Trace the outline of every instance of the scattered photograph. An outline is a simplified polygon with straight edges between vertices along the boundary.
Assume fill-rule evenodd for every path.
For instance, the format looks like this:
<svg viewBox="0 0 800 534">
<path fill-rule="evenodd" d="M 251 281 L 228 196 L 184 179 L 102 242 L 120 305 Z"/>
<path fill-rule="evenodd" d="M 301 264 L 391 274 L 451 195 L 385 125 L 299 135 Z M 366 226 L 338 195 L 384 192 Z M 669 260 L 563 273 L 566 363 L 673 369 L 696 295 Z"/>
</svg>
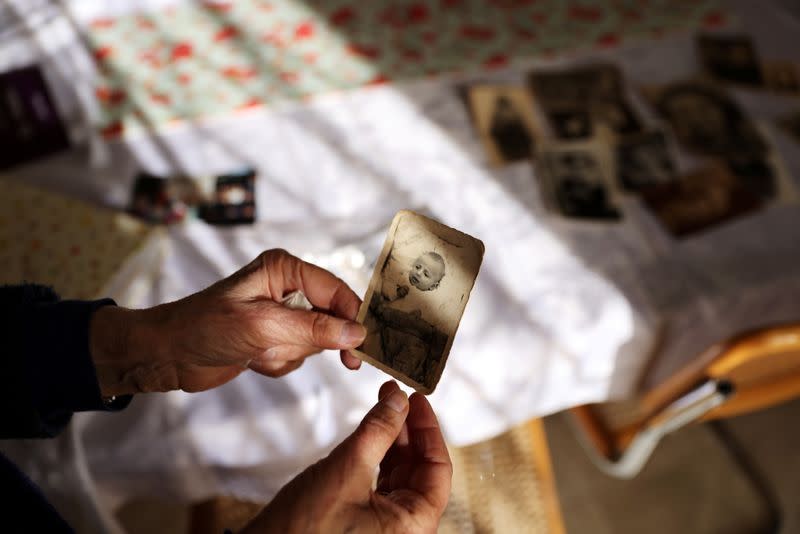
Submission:
<svg viewBox="0 0 800 534">
<path fill-rule="evenodd" d="M 609 178 L 611 170 L 608 145 L 597 141 L 577 143 L 562 143 L 545 147 L 537 154 L 536 174 L 540 184 L 544 203 L 554 212 L 568 218 L 601 221 L 617 221 L 621 219 L 621 214 L 614 202 Z"/>
<path fill-rule="evenodd" d="M 171 224 L 183 220 L 187 214 L 186 205 L 172 197 L 170 193 L 170 179 L 142 172 L 136 176 L 132 189 L 131 201 L 129 209 L 130 213 L 148 222 L 155 224 Z"/>
<path fill-rule="evenodd" d="M 531 98 L 525 88 L 508 85 L 477 85 L 469 89 L 468 97 L 474 122 L 491 162 L 496 165 L 502 165 L 507 163 L 531 158 L 538 132 L 537 123 Z"/>
<path fill-rule="evenodd" d="M 209 201 L 199 206 L 198 217 L 210 224 L 221 225 L 252 224 L 255 220 L 256 211 L 255 196 L 255 185 L 256 171 L 252 169 L 246 169 L 240 172 L 217 176 L 215 187 L 212 197 Z"/>
<path fill-rule="evenodd" d="M 546 109 L 551 108 L 576 108 L 585 107 L 591 100 L 622 100 L 624 93 L 623 79 L 620 70 L 613 64 L 603 63 L 561 70 L 535 71 L 529 75 L 529 85 L 538 102 Z"/>
<path fill-rule="evenodd" d="M 529 75 L 529 85 L 548 122 L 554 136 L 562 140 L 573 140 L 588 139 L 595 134 L 597 125 L 603 125 L 613 132 L 622 135 L 627 135 L 639 132 L 643 129 L 626 97 L 621 73 L 616 66 L 609 64 L 596 64 L 594 65 L 565 70 L 534 72 Z"/>
<path fill-rule="evenodd" d="M 700 59 L 706 71 L 715 79 L 722 82 L 729 82 L 753 86 L 761 86 L 764 82 L 761 66 L 752 41 L 748 35 L 700 35 L 697 39 Z"/>
<path fill-rule="evenodd" d="M 357 318 L 367 328 L 367 336 L 362 346 L 352 352 L 361 359 L 377 367 L 424 394 L 433 392 L 442 374 L 457 329 L 482 262 L 484 247 L 481 241 L 429 218 L 404 209 L 394 217 Z"/>
<path fill-rule="evenodd" d="M 724 164 L 715 163 L 696 172 L 685 175 L 671 182 L 654 186 L 641 192 L 644 203 L 669 233 L 678 238 L 683 238 L 709 228 L 754 211 L 762 206 L 763 201 L 756 196 L 733 175 Z"/>
<path fill-rule="evenodd" d="M 651 131 L 640 135 L 627 137 L 620 141 L 615 148 L 615 168 L 619 187 L 625 191 L 634 193 L 655 185 L 666 184 L 676 179 L 676 170 L 673 157 L 665 133 L 661 131 Z"/>
<path fill-rule="evenodd" d="M 746 116 L 735 102 L 720 88 L 710 83 L 699 81 L 681 81 L 658 88 L 643 89 L 643 93 L 660 115 L 670 124 L 679 143 L 688 150 L 699 155 L 725 157 L 731 154 L 745 152 L 752 158 L 763 157 L 767 150 L 767 146 L 754 125 Z"/>
</svg>

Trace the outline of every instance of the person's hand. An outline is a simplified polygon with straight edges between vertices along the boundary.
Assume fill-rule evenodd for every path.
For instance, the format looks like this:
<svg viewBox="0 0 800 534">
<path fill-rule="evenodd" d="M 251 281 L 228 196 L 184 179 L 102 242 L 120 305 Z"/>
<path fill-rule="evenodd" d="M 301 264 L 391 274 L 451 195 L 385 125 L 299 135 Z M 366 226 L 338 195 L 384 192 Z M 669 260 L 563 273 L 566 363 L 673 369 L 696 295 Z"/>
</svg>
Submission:
<svg viewBox="0 0 800 534">
<path fill-rule="evenodd" d="M 378 404 L 366 415 L 357 430 L 332 451 L 330 455 L 310 467 L 287 484 L 241 534 L 288 533 L 435 533 L 449 498 L 452 473 L 452 465 L 435 415 L 426 398 L 416 392 L 408 399 L 393 380 L 381 386 Z M 376 490 L 371 489 L 377 467 L 380 468 Z"/>
<path fill-rule="evenodd" d="M 361 345 L 366 329 L 354 322 L 361 301 L 346 284 L 327 271 L 297 258 L 282 250 L 271 250 L 265 252 L 244 268 L 200 292 L 178 301 L 143 310 L 130 310 L 109 306 L 99 309 L 93 316 L 90 328 L 90 349 L 103 395 L 175 390 L 200 391 L 212 388 L 227 382 L 248 368 L 268 376 L 281 376 L 299 367 L 305 358 L 324 349 L 341 349 L 341 361 L 351 369 L 359 368 L 360 361 L 346 351 Z M 284 296 L 295 290 L 302 291 L 315 308 L 311 311 L 289 309 L 279 302 Z"/>
</svg>

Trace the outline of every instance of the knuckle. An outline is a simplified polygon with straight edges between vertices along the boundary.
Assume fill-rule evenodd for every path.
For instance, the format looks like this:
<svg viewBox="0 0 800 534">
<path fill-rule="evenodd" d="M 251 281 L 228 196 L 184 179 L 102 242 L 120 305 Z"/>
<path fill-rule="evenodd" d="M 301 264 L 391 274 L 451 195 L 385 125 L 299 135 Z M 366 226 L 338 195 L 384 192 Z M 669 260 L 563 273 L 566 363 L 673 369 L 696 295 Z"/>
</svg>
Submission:
<svg viewBox="0 0 800 534">
<path fill-rule="evenodd" d="M 392 435 L 396 432 L 397 423 L 394 417 L 385 410 L 373 410 L 362 422 L 360 428 L 363 435 L 369 436 L 377 434 L 380 435 Z"/>
<path fill-rule="evenodd" d="M 311 321 L 311 338 L 314 345 L 322 347 L 326 347 L 336 340 L 335 324 L 331 318 L 323 314 L 315 313 Z"/>
</svg>

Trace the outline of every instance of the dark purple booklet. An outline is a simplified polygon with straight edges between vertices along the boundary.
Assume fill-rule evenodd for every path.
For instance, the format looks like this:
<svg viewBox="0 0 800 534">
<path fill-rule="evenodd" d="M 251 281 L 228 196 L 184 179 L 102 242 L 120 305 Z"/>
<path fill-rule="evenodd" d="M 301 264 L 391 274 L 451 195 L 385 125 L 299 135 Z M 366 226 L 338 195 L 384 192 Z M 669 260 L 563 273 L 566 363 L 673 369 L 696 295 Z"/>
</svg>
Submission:
<svg viewBox="0 0 800 534">
<path fill-rule="evenodd" d="M 0 74 L 0 148 L 0 169 L 4 169 L 69 148 L 69 141 L 66 130 L 40 71 L 35 65 Z"/>
</svg>

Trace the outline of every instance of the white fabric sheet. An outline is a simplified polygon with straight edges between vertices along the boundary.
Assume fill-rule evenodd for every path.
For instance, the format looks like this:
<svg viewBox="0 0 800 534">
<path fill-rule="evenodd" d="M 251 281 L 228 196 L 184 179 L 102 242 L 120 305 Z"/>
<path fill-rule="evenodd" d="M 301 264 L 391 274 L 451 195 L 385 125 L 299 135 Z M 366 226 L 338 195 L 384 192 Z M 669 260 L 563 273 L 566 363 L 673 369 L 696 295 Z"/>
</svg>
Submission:
<svg viewBox="0 0 800 534">
<path fill-rule="evenodd" d="M 625 224 L 601 227 L 561 222 L 543 211 L 530 164 L 491 169 L 453 85 L 488 75 L 359 90 L 231 119 L 66 154 L 16 171 L 16 178 L 112 206 L 123 207 L 136 169 L 206 174 L 252 164 L 259 170 L 257 225 L 223 230 L 195 221 L 168 229 L 169 252 L 150 293 L 134 304 L 145 305 L 173 300 L 197 291 L 236 270 L 266 248 L 281 247 L 332 270 L 363 294 L 387 226 L 397 209 L 414 208 L 484 240 L 487 255 L 440 384 L 431 399 L 450 443 L 460 446 L 489 438 L 524 420 L 578 404 L 625 396 L 636 388 L 646 364 L 655 358 L 652 377 L 671 371 L 707 345 L 742 328 L 799 316 L 800 212 L 795 204 L 778 205 L 680 243 L 667 238 L 634 199 L 624 202 Z M 346 371 L 334 353 L 310 358 L 301 369 L 278 381 L 247 373 L 213 392 L 140 396 L 123 414 L 80 414 L 80 442 L 99 493 L 114 502 L 136 495 L 165 495 L 192 500 L 223 492 L 264 501 L 302 468 L 313 462 L 349 433 L 372 404 L 385 375 L 367 365 L 357 372 Z M 690 75 L 696 68 L 690 35 L 549 62 L 548 66 L 602 58 L 620 61 L 632 83 L 659 83 Z M 738 2 L 744 26 L 756 32 L 762 56 L 800 60 L 796 43 L 800 22 L 786 17 L 778 4 L 759 7 L 761 18 L 754 23 L 751 4 Z M 751 114 L 766 121 L 798 104 L 790 99 L 739 94 Z M 800 175 L 800 155 L 790 139 L 768 128 L 794 176 Z M 77 122 L 89 114 L 76 98 L 62 98 Z M 495 79 L 522 79 L 519 71 L 494 75 Z"/>
</svg>

